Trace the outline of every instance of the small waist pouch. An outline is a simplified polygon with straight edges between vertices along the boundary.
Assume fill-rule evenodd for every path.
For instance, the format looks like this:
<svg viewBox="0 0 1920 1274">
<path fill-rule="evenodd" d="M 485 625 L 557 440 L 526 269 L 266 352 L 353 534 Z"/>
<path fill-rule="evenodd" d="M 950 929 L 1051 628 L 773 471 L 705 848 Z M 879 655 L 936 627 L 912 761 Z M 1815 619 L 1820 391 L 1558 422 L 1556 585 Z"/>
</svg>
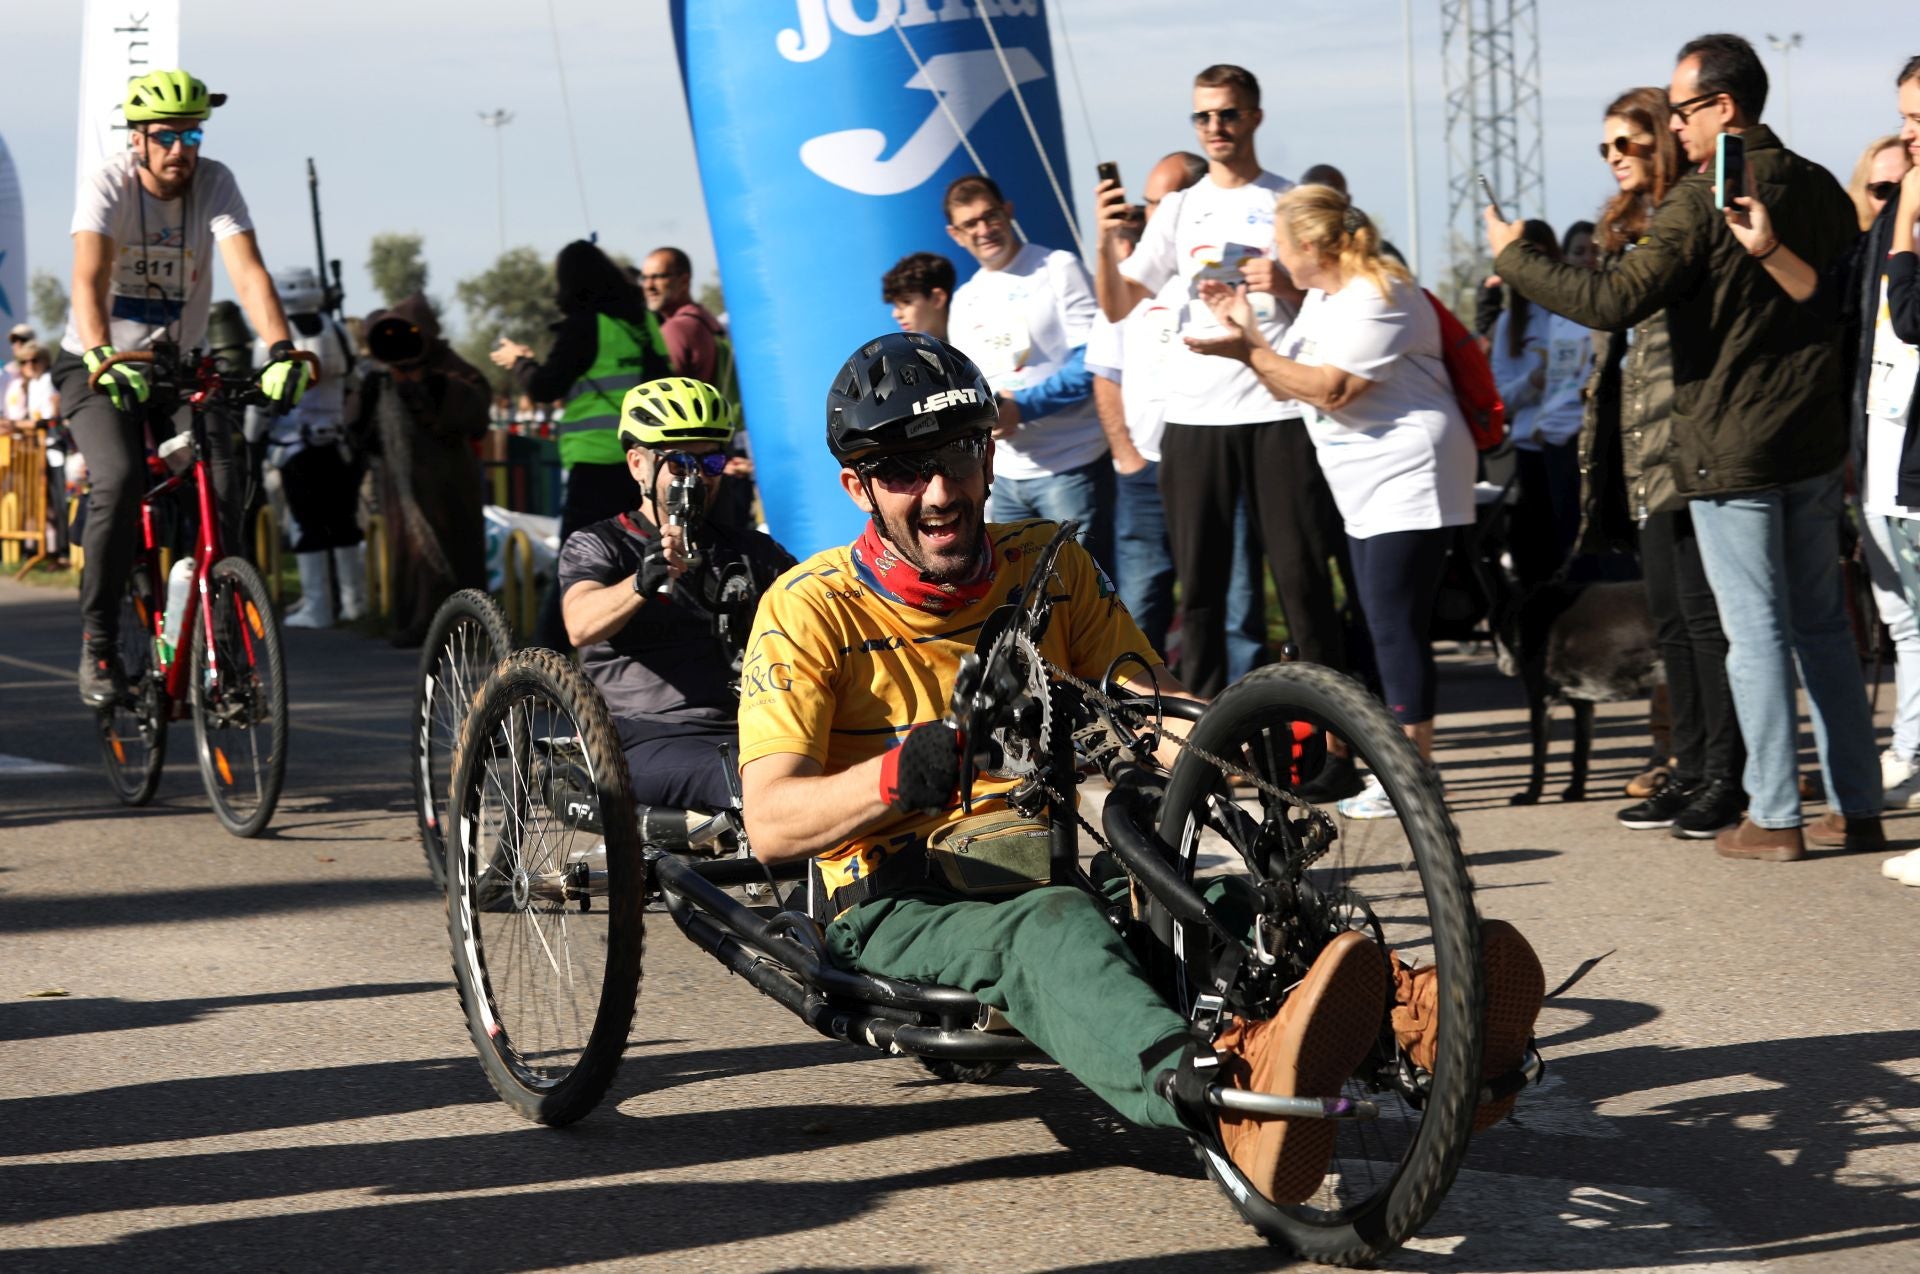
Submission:
<svg viewBox="0 0 1920 1274">
<path fill-rule="evenodd" d="M 1046 885 L 1051 880 L 1051 840 L 1048 822 L 1009 811 L 969 816 L 938 829 L 929 839 L 926 853 L 939 881 L 962 895 L 987 898 L 1012 895 Z"/>
</svg>

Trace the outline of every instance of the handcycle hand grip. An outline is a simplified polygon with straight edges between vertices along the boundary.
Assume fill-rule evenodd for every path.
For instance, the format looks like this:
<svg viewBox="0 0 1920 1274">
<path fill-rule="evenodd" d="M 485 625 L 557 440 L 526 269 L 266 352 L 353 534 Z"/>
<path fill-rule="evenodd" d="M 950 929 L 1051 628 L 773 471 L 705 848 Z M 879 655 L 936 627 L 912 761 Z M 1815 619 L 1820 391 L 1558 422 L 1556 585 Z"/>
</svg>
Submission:
<svg viewBox="0 0 1920 1274">
<path fill-rule="evenodd" d="M 157 359 L 153 350 L 131 350 L 117 353 L 107 359 L 89 374 L 87 385 L 91 389 L 96 389 L 100 380 L 105 373 L 114 367 L 126 364 L 153 364 Z M 290 359 L 307 364 L 310 372 L 309 386 L 319 384 L 322 378 L 322 369 L 319 357 L 311 351 L 297 350 L 291 352 Z"/>
</svg>

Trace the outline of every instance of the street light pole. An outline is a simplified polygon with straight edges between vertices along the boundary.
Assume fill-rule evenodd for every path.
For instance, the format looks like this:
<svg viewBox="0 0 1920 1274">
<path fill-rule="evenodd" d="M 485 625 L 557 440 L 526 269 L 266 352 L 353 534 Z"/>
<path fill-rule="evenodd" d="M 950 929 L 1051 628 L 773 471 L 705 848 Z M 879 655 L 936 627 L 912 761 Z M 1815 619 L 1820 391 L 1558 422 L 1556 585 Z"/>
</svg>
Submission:
<svg viewBox="0 0 1920 1274">
<path fill-rule="evenodd" d="M 1787 137 L 1786 141 L 1790 146 L 1794 141 L 1790 68 L 1792 51 L 1803 44 L 1802 33 L 1792 33 L 1784 38 L 1770 34 L 1766 36 L 1770 46 L 1782 55 L 1782 95 L 1785 107 L 1784 113 Z"/>
<path fill-rule="evenodd" d="M 1415 114 L 1413 31 L 1411 0 L 1402 0 L 1403 35 L 1405 62 L 1405 116 L 1404 125 L 1405 135 L 1409 246 L 1409 264 L 1414 275 L 1419 277 L 1420 268 L 1419 194 Z"/>
<path fill-rule="evenodd" d="M 501 108 L 490 111 L 477 112 L 481 121 L 492 128 L 495 136 L 496 162 L 496 200 L 499 253 L 504 256 L 506 248 L 504 209 L 504 155 L 502 129 L 515 118 L 512 113 Z"/>
</svg>

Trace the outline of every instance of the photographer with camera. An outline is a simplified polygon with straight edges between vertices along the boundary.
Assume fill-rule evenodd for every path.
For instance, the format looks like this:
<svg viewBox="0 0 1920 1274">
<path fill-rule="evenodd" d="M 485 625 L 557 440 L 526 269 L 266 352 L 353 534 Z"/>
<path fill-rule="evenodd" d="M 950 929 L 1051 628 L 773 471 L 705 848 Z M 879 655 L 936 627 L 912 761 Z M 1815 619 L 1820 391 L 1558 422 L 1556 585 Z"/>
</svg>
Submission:
<svg viewBox="0 0 1920 1274">
<path fill-rule="evenodd" d="M 373 365 L 365 375 L 348 435 L 382 456 L 381 503 L 395 565 L 392 595 L 395 600 L 393 645 L 404 648 L 420 646 L 438 606 L 456 590 L 486 587 L 487 579 L 482 469 L 472 446 L 489 428 L 490 389 L 480 372 L 455 354 L 440 335 L 437 320 L 423 295 L 415 294 L 367 317 L 367 342 Z"/>
</svg>

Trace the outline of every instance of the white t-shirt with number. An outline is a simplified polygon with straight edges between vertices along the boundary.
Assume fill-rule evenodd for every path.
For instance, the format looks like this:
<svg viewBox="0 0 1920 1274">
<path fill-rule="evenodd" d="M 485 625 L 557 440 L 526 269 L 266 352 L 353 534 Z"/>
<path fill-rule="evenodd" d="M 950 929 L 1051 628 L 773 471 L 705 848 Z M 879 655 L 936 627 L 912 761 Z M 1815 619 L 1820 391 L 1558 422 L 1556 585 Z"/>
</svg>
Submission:
<svg viewBox="0 0 1920 1274">
<path fill-rule="evenodd" d="M 1218 333 L 1220 329 L 1209 308 L 1198 297 L 1198 285 L 1204 278 L 1239 283 L 1243 260 L 1273 256 L 1275 201 L 1294 183 L 1264 171 L 1252 183 L 1230 188 L 1218 186 L 1210 175 L 1188 189 L 1167 195 L 1147 224 L 1138 247 L 1118 268 L 1123 276 L 1139 283 L 1174 314 L 1175 339 L 1171 344 L 1165 420 L 1175 423 L 1201 425 L 1248 424 L 1301 415 L 1300 404 L 1276 399 L 1248 366 L 1238 360 L 1192 353 L 1180 337 Z M 1293 309 L 1276 298 L 1257 296 L 1261 329 L 1275 349 L 1282 343 Z"/>
<path fill-rule="evenodd" d="M 1150 462 L 1159 463 L 1166 420 L 1165 402 L 1170 382 L 1171 351 L 1176 340 L 1174 311 L 1154 297 L 1141 301 L 1126 318 L 1116 325 L 1100 315 L 1089 339 L 1086 357 L 1089 370 L 1121 385 L 1122 405 L 1130 438 L 1141 455 Z"/>
<path fill-rule="evenodd" d="M 1385 297 L 1366 279 L 1355 279 L 1333 295 L 1311 290 L 1278 353 L 1308 365 L 1332 365 L 1374 383 L 1368 390 L 1336 413 L 1307 408 L 1307 422 L 1321 466 L 1350 535 L 1356 538 L 1472 523 L 1476 454 L 1445 371 L 1438 318 L 1426 296 L 1415 284 L 1392 280 Z"/>
<path fill-rule="evenodd" d="M 141 349 L 164 337 L 187 349 L 203 343 L 210 306 L 213 244 L 254 227 L 230 169 L 217 161 L 201 159 L 188 189 L 179 199 L 162 201 L 146 193 L 138 178 L 139 162 L 130 150 L 114 156 L 93 173 L 84 186 L 69 231 L 100 233 L 110 241 L 111 263 L 107 304 L 111 344 L 122 350 Z M 86 352 L 71 317 L 61 347 L 75 355 Z"/>
<path fill-rule="evenodd" d="M 1071 253 L 1028 244 L 1001 270 L 981 269 L 955 290 L 949 314 L 949 341 L 973 360 L 995 390 L 1010 393 L 1043 383 L 1086 344 L 1098 309 L 1090 278 L 1080 260 Z M 1021 479 L 1049 476 L 1088 465 L 1106 451 L 1106 444 L 1090 391 L 1085 400 L 1037 419 L 1023 420 L 1014 433 L 996 444 L 994 476 Z"/>
<path fill-rule="evenodd" d="M 1920 518 L 1920 511 L 1899 504 L 1896 496 L 1900 463 L 1916 379 L 1920 377 L 1920 349 L 1901 340 L 1892 328 L 1885 275 L 1881 279 L 1867 395 L 1866 473 L 1863 479 L 1863 507 L 1867 513 L 1904 518 Z"/>
</svg>

